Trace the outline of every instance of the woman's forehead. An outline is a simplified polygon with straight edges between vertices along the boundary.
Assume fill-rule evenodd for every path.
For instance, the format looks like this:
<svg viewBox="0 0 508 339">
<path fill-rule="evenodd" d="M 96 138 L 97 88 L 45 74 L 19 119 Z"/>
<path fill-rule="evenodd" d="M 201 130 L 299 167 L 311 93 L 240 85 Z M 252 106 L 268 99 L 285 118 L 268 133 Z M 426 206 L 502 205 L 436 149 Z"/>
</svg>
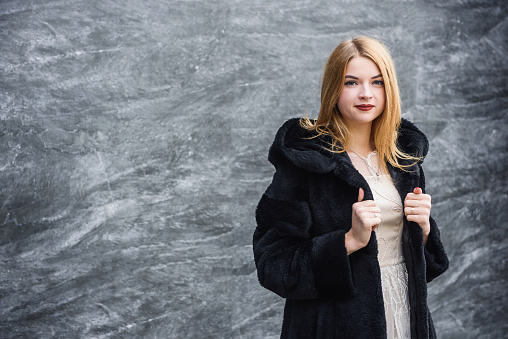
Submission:
<svg viewBox="0 0 508 339">
<path fill-rule="evenodd" d="M 376 63 L 374 63 L 371 59 L 364 57 L 355 57 L 350 59 L 347 65 L 346 70 L 346 75 L 352 75 L 357 77 L 362 76 L 368 76 L 373 77 L 377 76 L 381 73 L 379 68 Z"/>
</svg>

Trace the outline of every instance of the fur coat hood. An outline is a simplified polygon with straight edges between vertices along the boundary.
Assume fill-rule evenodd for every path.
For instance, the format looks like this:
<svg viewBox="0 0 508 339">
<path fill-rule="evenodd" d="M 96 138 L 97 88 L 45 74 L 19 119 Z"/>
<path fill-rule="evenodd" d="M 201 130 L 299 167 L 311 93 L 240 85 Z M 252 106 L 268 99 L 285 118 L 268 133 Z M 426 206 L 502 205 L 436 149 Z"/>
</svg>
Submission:
<svg viewBox="0 0 508 339">
<path fill-rule="evenodd" d="M 284 123 L 277 133 L 269 153 L 269 160 L 275 165 L 278 159 L 285 158 L 297 167 L 316 173 L 324 173 L 334 171 L 342 159 L 336 156 L 339 154 L 330 152 L 325 148 L 331 143 L 331 138 L 327 136 L 322 137 L 318 139 L 313 137 L 314 133 L 301 127 L 299 123 L 300 118 L 293 118 Z M 425 157 L 428 151 L 429 145 L 427 138 L 414 124 L 405 119 L 402 119 L 399 130 L 397 143 L 401 150 L 408 154 L 415 155 L 419 157 Z"/>
<path fill-rule="evenodd" d="M 353 166 L 346 152 L 332 153 L 326 149 L 330 141 L 327 137 L 313 137 L 313 133 L 300 126 L 298 118 L 287 121 L 279 130 L 269 152 L 269 159 L 276 169 L 272 182 L 263 195 L 256 210 L 257 227 L 253 239 L 254 256 L 259 280 L 264 287 L 286 299 L 281 338 L 386 338 L 386 327 L 375 231 L 365 248 L 348 255 L 345 246 L 344 235 L 351 228 L 352 206 L 357 200 L 358 188 L 364 188 L 365 199 L 372 200 L 373 195 L 365 179 Z M 409 294 L 412 338 L 436 338 L 427 304 L 427 283 L 444 272 L 448 266 L 448 261 L 442 245 L 436 223 L 431 216 L 431 232 L 426 246 L 423 246 L 423 235 L 420 227 L 404 217 L 402 240 L 403 252 L 408 273 L 408 288 Z M 424 134 L 407 120 L 402 120 L 397 140 L 400 150 L 423 158 L 428 153 L 428 141 Z M 425 190 L 425 180 L 420 161 L 406 171 L 387 166 L 402 200 L 417 186 Z"/>
</svg>

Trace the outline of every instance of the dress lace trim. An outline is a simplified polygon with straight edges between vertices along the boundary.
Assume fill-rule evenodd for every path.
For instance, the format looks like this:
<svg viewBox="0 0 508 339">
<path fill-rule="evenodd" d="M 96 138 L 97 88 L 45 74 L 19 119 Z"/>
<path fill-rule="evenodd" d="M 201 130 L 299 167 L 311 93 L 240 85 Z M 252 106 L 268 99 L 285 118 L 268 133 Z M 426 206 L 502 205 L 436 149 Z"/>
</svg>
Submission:
<svg viewBox="0 0 508 339">
<path fill-rule="evenodd" d="M 401 263 L 381 268 L 381 276 L 383 296 L 387 326 L 387 338 L 392 338 L 397 339 L 401 338 L 406 339 L 410 339 L 410 320 L 409 311 L 408 288 L 408 279 L 406 267 L 404 262 Z"/>
</svg>

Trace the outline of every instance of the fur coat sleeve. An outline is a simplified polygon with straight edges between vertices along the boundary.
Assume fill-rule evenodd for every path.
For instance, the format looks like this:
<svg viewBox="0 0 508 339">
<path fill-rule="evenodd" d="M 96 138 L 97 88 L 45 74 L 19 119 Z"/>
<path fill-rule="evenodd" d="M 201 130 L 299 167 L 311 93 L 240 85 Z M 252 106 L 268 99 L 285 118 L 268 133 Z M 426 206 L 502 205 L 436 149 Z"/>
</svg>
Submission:
<svg viewBox="0 0 508 339">
<path fill-rule="evenodd" d="M 313 220 L 312 213 L 307 200 L 308 191 L 305 171 L 296 167 L 287 161 L 280 161 L 275 163 L 276 171 L 272 182 L 258 204 L 256 215 L 258 226 L 254 235 L 254 255 L 260 283 L 265 287 L 283 297 L 294 299 L 308 299 L 324 297 L 353 295 L 355 291 L 352 278 L 348 255 L 344 244 L 345 229 L 337 230 L 321 235 L 313 237 L 311 233 Z"/>
<path fill-rule="evenodd" d="M 448 258 L 445 253 L 444 247 L 440 239 L 440 233 L 435 220 L 431 215 L 430 220 L 431 229 L 427 243 L 423 248 L 426 267 L 426 281 L 430 282 L 443 273 L 448 269 L 449 263 Z M 425 184 L 425 175 L 420 164 L 420 186 L 425 194 L 426 191 Z"/>
</svg>

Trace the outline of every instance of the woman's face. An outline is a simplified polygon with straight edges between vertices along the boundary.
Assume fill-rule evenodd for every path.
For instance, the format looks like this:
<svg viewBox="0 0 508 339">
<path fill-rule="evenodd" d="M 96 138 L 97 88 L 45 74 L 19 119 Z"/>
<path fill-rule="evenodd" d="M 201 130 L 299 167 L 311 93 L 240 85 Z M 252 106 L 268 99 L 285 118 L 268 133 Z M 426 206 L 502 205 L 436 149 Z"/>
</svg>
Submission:
<svg viewBox="0 0 508 339">
<path fill-rule="evenodd" d="M 384 82 L 380 71 L 376 64 L 370 59 L 363 57 L 355 57 L 350 60 L 346 68 L 345 82 L 337 103 L 339 110 L 343 117 L 345 123 L 349 128 L 363 124 L 369 124 L 382 113 L 385 107 L 385 93 Z"/>
</svg>

